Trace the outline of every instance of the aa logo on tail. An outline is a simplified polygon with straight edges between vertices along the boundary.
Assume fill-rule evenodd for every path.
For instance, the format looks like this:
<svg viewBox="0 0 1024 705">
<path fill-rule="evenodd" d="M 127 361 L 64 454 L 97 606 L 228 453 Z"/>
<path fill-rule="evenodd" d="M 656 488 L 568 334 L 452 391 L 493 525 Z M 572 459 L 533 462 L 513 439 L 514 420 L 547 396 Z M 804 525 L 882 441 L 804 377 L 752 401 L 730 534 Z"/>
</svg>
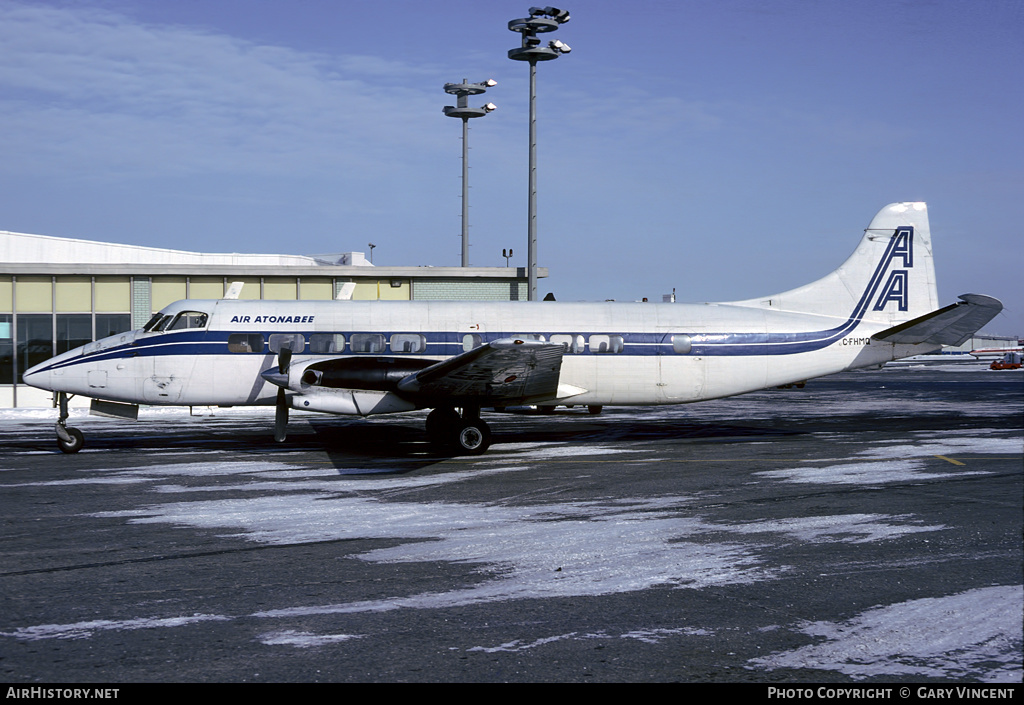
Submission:
<svg viewBox="0 0 1024 705">
<path fill-rule="evenodd" d="M 883 273 L 896 258 L 901 258 L 904 269 L 896 269 L 890 272 L 889 276 L 873 308 L 876 311 L 882 311 L 890 301 L 896 302 L 899 311 L 908 311 L 909 275 L 909 269 L 913 267 L 913 227 L 908 226 L 897 229 L 882 260 Z"/>
</svg>

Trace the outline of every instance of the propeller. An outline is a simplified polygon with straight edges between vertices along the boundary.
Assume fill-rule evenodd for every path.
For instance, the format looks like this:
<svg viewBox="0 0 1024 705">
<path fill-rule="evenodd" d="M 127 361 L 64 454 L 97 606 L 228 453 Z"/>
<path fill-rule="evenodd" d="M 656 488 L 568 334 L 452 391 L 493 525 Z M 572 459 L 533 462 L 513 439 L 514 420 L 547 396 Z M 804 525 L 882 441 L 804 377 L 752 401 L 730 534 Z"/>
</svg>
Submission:
<svg viewBox="0 0 1024 705">
<path fill-rule="evenodd" d="M 275 423 L 274 438 L 276 442 L 283 442 L 286 438 L 289 408 L 286 396 L 285 386 L 281 386 L 278 391 L 276 402 Z M 282 347 L 279 354 L 278 363 L 278 369 L 279 373 L 285 380 L 286 385 L 292 354 L 290 347 Z"/>
</svg>

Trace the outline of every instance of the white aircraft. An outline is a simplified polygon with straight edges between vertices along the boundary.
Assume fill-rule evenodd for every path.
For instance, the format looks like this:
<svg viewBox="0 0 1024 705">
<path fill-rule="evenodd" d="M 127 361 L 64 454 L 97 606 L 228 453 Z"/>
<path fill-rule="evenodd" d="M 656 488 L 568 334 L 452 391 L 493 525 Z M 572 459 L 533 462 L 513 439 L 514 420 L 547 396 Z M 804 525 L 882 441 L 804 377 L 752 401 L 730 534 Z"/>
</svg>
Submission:
<svg viewBox="0 0 1024 705">
<path fill-rule="evenodd" d="M 976 294 L 961 295 L 959 302 L 939 309 L 926 204 L 897 202 L 877 213 L 853 254 L 837 270 L 808 285 L 771 296 L 737 302 L 697 304 L 610 303 L 183 300 L 165 307 L 140 330 L 105 338 L 57 356 L 24 372 L 25 383 L 54 392 L 54 404 L 61 409 L 56 428 L 60 449 L 71 454 L 83 447 L 83 433 L 66 425 L 68 395 L 91 396 L 93 412 L 135 418 L 139 405 L 276 405 L 275 438 L 284 440 L 289 409 L 364 416 L 432 408 L 425 425 L 431 440 L 458 453 L 481 454 L 490 445 L 490 430 L 480 418 L 481 408 L 531 404 L 549 408 L 561 404 L 586 405 L 595 413 L 604 405 L 681 404 L 730 396 L 921 354 L 963 342 L 1003 309 L 998 299 Z"/>
</svg>

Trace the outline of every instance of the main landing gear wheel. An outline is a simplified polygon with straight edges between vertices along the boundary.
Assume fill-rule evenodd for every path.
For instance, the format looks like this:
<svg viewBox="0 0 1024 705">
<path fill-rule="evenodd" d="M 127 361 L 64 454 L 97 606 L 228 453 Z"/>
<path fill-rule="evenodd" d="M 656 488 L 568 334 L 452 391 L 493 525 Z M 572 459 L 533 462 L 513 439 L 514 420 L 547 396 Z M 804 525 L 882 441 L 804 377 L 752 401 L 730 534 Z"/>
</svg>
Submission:
<svg viewBox="0 0 1024 705">
<path fill-rule="evenodd" d="M 71 427 L 63 427 L 58 429 L 57 444 L 61 451 L 67 454 L 73 454 L 78 452 L 84 445 L 84 435 L 79 429 Z M 60 434 L 62 429 L 65 435 Z"/>
<path fill-rule="evenodd" d="M 478 418 L 473 420 L 464 421 L 456 426 L 455 433 L 455 447 L 461 453 L 469 455 L 478 455 L 484 453 L 488 448 L 491 442 L 491 433 L 487 424 Z"/>
<path fill-rule="evenodd" d="M 445 443 L 450 437 L 455 427 L 462 419 L 455 410 L 451 408 L 436 408 L 428 414 L 426 421 L 426 431 L 432 442 L 439 445 Z"/>
<path fill-rule="evenodd" d="M 436 408 L 427 416 L 426 429 L 431 442 L 442 449 L 451 449 L 460 454 L 477 455 L 484 453 L 491 443 L 491 433 L 488 425 L 479 418 L 478 412 L 464 410 L 462 417 L 453 408 Z"/>
</svg>

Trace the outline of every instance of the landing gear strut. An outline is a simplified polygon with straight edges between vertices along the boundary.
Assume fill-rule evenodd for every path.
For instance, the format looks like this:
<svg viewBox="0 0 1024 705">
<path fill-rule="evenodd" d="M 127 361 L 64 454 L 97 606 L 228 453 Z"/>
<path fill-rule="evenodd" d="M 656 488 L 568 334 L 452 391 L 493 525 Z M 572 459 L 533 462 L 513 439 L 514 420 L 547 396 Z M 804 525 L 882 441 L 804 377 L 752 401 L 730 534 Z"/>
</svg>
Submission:
<svg viewBox="0 0 1024 705">
<path fill-rule="evenodd" d="M 479 408 L 463 408 L 461 416 L 453 408 L 439 407 L 430 412 L 426 421 L 426 429 L 432 443 L 438 446 L 454 448 L 459 454 L 476 455 L 484 453 L 491 443 L 491 433 L 488 425 L 479 418 Z"/>
<path fill-rule="evenodd" d="M 77 453 L 84 446 L 84 435 L 79 429 L 66 426 L 66 421 L 69 415 L 68 408 L 68 397 L 66 393 L 58 391 L 56 405 L 59 405 L 60 414 L 57 422 L 55 428 L 58 446 L 62 452 L 69 454 Z"/>
</svg>

